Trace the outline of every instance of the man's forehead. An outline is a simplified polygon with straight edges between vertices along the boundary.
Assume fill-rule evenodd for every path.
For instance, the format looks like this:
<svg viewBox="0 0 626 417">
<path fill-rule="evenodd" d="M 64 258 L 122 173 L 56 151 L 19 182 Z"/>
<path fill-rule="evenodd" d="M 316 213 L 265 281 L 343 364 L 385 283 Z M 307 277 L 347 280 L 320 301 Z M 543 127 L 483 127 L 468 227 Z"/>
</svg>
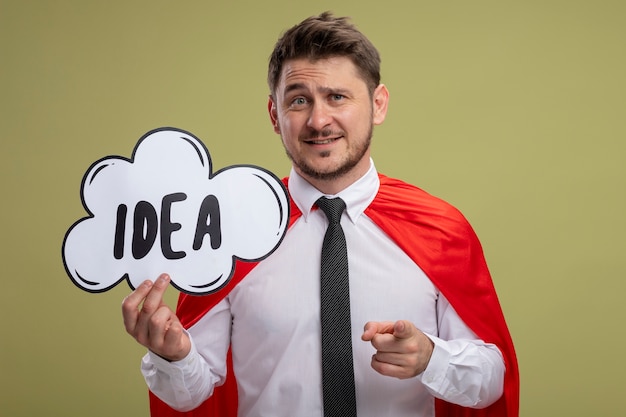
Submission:
<svg viewBox="0 0 626 417">
<path fill-rule="evenodd" d="M 283 92 L 291 91 L 295 89 L 303 89 L 310 88 L 312 83 L 316 83 L 316 88 L 323 88 L 327 89 L 340 88 L 346 88 L 341 86 L 346 80 L 355 81 L 355 78 L 360 78 L 355 66 L 349 58 L 345 57 L 329 57 L 327 58 L 312 60 L 307 58 L 293 59 L 285 62 L 282 69 L 278 84 L 278 89 L 283 89 Z"/>
</svg>

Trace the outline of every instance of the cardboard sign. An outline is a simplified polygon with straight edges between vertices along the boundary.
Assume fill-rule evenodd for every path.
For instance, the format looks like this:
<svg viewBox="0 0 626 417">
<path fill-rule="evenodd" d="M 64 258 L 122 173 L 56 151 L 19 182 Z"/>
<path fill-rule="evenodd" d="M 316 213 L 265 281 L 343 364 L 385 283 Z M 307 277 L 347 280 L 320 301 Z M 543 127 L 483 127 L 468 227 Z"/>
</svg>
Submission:
<svg viewBox="0 0 626 417">
<path fill-rule="evenodd" d="M 201 141 L 190 133 L 175 128 L 161 128 L 149 132 L 139 140 L 130 159 L 117 156 L 106 157 L 92 164 L 82 180 L 81 199 L 89 216 L 77 221 L 66 233 L 62 250 L 65 268 L 72 281 L 83 290 L 90 292 L 104 292 L 125 279 L 133 289 L 146 279 L 154 280 L 162 273 L 169 273 L 173 286 L 181 291 L 192 294 L 206 294 L 215 292 L 224 286 L 232 276 L 235 260 L 258 261 L 268 256 L 278 247 L 286 232 L 289 219 L 289 202 L 287 192 L 281 180 L 266 170 L 252 165 L 234 165 L 213 173 L 209 152 Z"/>
</svg>

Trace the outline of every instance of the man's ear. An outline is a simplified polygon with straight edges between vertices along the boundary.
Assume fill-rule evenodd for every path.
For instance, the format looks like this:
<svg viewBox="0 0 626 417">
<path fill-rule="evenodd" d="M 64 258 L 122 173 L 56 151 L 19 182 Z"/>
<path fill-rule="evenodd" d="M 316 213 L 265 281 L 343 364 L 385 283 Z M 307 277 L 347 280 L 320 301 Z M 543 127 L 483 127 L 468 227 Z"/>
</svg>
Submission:
<svg viewBox="0 0 626 417">
<path fill-rule="evenodd" d="M 373 94 L 373 122 L 376 126 L 382 124 L 385 119 L 388 107 L 389 99 L 389 92 L 384 84 L 380 84 L 375 90 Z"/>
<path fill-rule="evenodd" d="M 280 127 L 279 127 L 277 111 L 276 105 L 271 95 L 270 95 L 268 99 L 268 111 L 273 128 L 275 133 L 280 134 Z"/>
</svg>

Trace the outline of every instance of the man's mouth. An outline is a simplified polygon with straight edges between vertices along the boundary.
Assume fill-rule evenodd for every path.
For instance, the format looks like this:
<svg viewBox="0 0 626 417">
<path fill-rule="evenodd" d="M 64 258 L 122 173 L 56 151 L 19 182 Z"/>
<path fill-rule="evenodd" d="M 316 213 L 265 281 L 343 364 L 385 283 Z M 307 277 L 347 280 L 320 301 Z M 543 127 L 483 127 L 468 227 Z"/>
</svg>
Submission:
<svg viewBox="0 0 626 417">
<path fill-rule="evenodd" d="M 323 138 L 309 139 L 304 142 L 315 145 L 322 145 L 329 144 L 341 138 L 341 136 L 339 137 L 327 138 Z"/>
</svg>

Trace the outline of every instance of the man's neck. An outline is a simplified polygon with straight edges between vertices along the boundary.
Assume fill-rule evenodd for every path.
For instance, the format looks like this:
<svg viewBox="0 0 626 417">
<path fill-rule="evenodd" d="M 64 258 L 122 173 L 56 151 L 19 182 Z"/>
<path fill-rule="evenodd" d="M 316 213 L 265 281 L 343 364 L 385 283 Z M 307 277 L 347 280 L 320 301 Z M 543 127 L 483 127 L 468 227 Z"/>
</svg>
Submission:
<svg viewBox="0 0 626 417">
<path fill-rule="evenodd" d="M 367 158 L 367 164 L 361 164 L 356 166 L 351 170 L 346 173 L 334 178 L 322 179 L 309 176 L 303 173 L 295 167 L 294 168 L 297 173 L 310 184 L 321 192 L 326 195 L 335 195 L 352 185 L 364 176 L 370 168 L 371 163 L 369 158 Z"/>
</svg>

